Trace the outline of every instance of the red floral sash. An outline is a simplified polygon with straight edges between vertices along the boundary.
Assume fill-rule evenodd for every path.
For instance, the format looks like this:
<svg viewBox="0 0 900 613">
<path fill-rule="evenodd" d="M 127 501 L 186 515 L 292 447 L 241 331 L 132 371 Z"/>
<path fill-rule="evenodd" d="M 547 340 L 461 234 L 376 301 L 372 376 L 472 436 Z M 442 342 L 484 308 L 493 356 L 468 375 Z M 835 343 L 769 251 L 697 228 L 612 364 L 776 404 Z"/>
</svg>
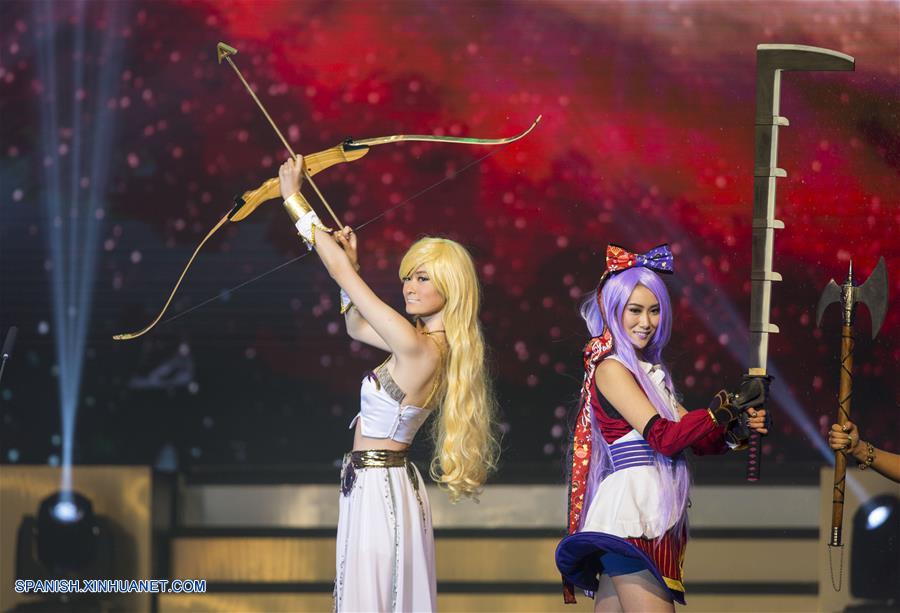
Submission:
<svg viewBox="0 0 900 613">
<path fill-rule="evenodd" d="M 584 347 L 583 360 L 585 375 L 580 400 L 580 407 L 574 429 L 572 445 L 572 464 L 569 482 L 568 499 L 568 535 L 574 534 L 577 530 L 584 508 L 586 488 L 590 473 L 590 462 L 592 451 L 591 403 L 594 386 L 594 375 L 597 365 L 611 352 L 613 345 L 611 334 L 607 328 L 600 336 L 591 338 Z M 565 603 L 575 603 L 574 585 L 564 580 L 563 585 Z"/>
</svg>

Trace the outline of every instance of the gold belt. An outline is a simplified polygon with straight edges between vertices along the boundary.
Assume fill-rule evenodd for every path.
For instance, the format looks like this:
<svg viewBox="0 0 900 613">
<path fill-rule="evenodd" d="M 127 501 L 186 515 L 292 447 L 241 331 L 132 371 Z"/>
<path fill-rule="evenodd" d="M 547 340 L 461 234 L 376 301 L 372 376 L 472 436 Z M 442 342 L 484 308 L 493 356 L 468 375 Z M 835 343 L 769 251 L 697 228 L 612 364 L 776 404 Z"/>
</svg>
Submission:
<svg viewBox="0 0 900 613">
<path fill-rule="evenodd" d="M 417 499 L 419 496 L 419 481 L 415 466 L 407 458 L 407 451 L 379 450 L 362 450 L 345 453 L 341 474 L 341 492 L 346 496 L 351 492 L 356 479 L 356 470 L 367 468 L 382 468 L 405 467 L 408 477 L 416 492 Z"/>
<path fill-rule="evenodd" d="M 402 467 L 407 465 L 407 451 L 379 450 L 362 450 L 349 452 L 349 461 L 355 469 L 368 468 L 379 468 Z"/>
</svg>

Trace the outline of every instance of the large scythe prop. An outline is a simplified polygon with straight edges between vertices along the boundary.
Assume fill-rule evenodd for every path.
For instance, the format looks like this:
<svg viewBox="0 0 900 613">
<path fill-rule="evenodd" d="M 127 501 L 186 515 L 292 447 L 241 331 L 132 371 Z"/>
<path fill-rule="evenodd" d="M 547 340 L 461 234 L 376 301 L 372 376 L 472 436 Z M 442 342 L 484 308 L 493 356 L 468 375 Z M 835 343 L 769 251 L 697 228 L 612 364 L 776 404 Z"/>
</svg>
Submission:
<svg viewBox="0 0 900 613">
<path fill-rule="evenodd" d="M 887 308 L 888 285 L 885 261 L 882 256 L 869 278 L 861 285 L 855 286 L 853 280 L 853 267 L 851 261 L 846 281 L 840 286 L 831 278 L 819 300 L 816 312 L 816 325 L 821 326 L 823 314 L 830 304 L 837 303 L 841 305 L 842 319 L 840 362 L 841 366 L 839 384 L 837 423 L 842 426 L 849 421 L 853 386 L 852 376 L 854 347 L 855 343 L 853 329 L 856 303 L 866 304 L 870 314 L 872 325 L 872 339 L 876 337 L 884 320 Z M 847 457 L 841 452 L 836 450 L 835 458 L 831 532 L 830 536 L 829 547 L 842 547 L 842 527 Z M 834 577 L 832 572 L 833 585 L 838 592 L 840 583 L 834 583 Z"/>
<path fill-rule="evenodd" d="M 749 376 L 767 376 L 768 334 L 779 332 L 778 327 L 770 323 L 771 283 L 782 280 L 781 274 L 773 271 L 774 231 L 785 227 L 783 222 L 775 218 L 776 178 L 788 176 L 777 164 L 778 142 L 778 129 L 789 125 L 788 119 L 780 115 L 780 88 L 782 71 L 853 71 L 855 63 L 854 58 L 832 50 L 802 45 L 762 44 L 757 46 L 754 191 L 752 230 L 751 291 Z M 750 436 L 747 464 L 747 481 L 759 480 L 761 466 L 760 435 L 754 432 Z"/>
</svg>

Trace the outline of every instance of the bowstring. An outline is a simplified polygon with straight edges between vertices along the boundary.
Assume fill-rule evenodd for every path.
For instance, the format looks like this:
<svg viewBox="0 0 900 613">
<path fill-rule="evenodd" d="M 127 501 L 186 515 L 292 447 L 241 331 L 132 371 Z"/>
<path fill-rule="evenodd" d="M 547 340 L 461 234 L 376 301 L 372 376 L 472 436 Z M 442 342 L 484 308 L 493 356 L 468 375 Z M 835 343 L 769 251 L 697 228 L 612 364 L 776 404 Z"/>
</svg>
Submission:
<svg viewBox="0 0 900 613">
<path fill-rule="evenodd" d="M 444 177 L 438 181 L 407 198 L 401 202 L 385 210 L 362 223 L 353 230 L 357 232 L 381 219 L 390 213 L 406 205 L 446 182 L 450 181 L 466 171 L 503 150 L 512 143 L 506 143 L 467 164 L 460 169 Z M 230 295 L 244 287 L 260 280 L 308 256 L 312 252 L 308 251 L 299 255 L 229 289 L 224 290 L 216 295 L 161 321 L 159 325 L 164 325 L 180 318 L 210 303 Z"/>
</svg>

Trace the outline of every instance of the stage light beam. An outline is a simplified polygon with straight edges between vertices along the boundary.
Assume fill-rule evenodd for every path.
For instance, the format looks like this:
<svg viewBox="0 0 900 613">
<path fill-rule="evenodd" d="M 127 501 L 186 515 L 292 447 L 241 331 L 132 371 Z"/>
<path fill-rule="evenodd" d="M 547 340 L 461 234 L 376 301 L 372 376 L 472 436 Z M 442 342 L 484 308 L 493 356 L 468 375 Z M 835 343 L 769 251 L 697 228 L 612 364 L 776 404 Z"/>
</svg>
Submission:
<svg viewBox="0 0 900 613">
<path fill-rule="evenodd" d="M 60 3 L 47 0 L 33 5 L 39 79 L 44 91 L 40 99 L 41 141 L 44 173 L 40 198 L 45 218 L 47 249 L 50 259 L 51 290 L 62 431 L 62 475 L 61 492 L 64 502 L 71 502 L 74 431 L 81 385 L 99 247 L 98 240 L 103 216 L 95 214 L 104 206 L 109 174 L 113 130 L 117 119 L 106 103 L 115 97 L 115 83 L 123 62 L 121 22 L 128 3 L 115 1 L 100 3 L 83 1 Z M 56 41 L 71 35 L 74 39 L 73 55 L 59 56 Z M 71 141 L 63 144 L 60 116 L 70 116 Z M 93 111 L 86 128 L 83 100 L 93 98 Z M 72 61 L 71 71 L 57 71 L 57 64 Z M 81 186 L 81 177 L 89 177 L 90 184 L 86 196 Z M 93 70 L 85 70 L 90 61 Z"/>
</svg>

